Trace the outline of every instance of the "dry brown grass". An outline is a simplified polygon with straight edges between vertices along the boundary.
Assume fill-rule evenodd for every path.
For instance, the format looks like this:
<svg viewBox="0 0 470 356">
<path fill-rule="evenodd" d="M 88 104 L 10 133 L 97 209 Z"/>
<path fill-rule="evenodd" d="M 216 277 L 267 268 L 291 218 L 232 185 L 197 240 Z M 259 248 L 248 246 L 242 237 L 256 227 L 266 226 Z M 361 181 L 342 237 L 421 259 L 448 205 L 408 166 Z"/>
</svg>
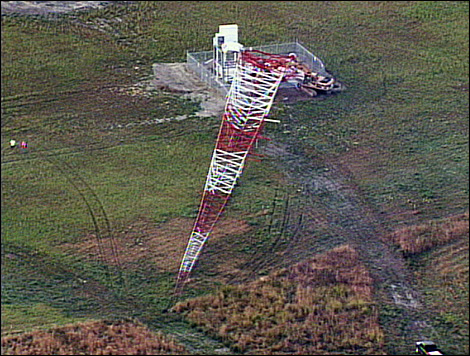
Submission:
<svg viewBox="0 0 470 356">
<path fill-rule="evenodd" d="M 452 240 L 469 234 L 469 212 L 467 211 L 466 213 L 439 220 L 434 220 L 423 224 L 410 226 L 401 228 L 389 235 L 390 240 L 400 246 L 401 249 L 406 253 L 410 254 L 423 252 L 433 247 L 445 244 Z"/>
<path fill-rule="evenodd" d="M 142 220 L 131 224 L 121 231 L 114 233 L 114 240 L 119 263 L 125 266 L 143 260 L 151 262 L 161 271 L 177 271 L 187 244 L 194 220 L 187 218 L 176 218 L 156 226 L 153 222 Z M 101 251 L 98 247 L 96 236 L 91 234 L 76 244 L 63 244 L 62 249 L 92 260 L 103 260 L 110 264 L 115 264 L 114 251 L 109 237 L 101 238 Z M 232 234 L 236 235 L 248 232 L 251 228 L 245 221 L 233 219 L 222 218 L 211 236 L 211 240 L 216 240 Z"/>
<path fill-rule="evenodd" d="M 122 321 L 92 321 L 60 327 L 46 331 L 35 331 L 19 335 L 2 337 L 2 354 L 9 355 L 181 355 L 188 354 L 182 346 L 160 333 L 154 333 L 141 324 Z"/>
<path fill-rule="evenodd" d="M 383 343 L 383 332 L 378 323 L 378 315 L 372 299 L 372 280 L 364 266 L 360 263 L 356 252 L 348 246 L 342 246 L 286 269 L 281 270 L 246 285 L 233 287 L 224 287 L 218 293 L 189 300 L 177 304 L 174 308 L 176 312 L 185 314 L 189 320 L 225 340 L 235 350 L 249 354 L 384 354 Z"/>
</svg>

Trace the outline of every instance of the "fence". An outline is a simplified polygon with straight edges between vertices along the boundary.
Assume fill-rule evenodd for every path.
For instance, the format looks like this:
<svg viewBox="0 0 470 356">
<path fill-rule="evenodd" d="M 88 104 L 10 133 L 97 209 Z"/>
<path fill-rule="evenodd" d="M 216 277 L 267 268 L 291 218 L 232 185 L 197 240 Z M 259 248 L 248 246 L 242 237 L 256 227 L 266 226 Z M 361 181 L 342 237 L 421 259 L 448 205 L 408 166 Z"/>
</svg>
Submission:
<svg viewBox="0 0 470 356">
<path fill-rule="evenodd" d="M 188 69 L 195 73 L 199 78 L 200 80 L 205 82 L 210 86 L 215 89 L 221 94 L 225 96 L 229 92 L 230 85 L 219 80 L 213 75 L 211 61 L 213 58 L 213 51 L 204 51 L 202 52 L 187 52 L 187 63 Z M 282 54 L 286 55 L 290 53 L 295 53 L 300 61 L 307 66 L 313 71 L 325 75 L 326 73 L 325 67 L 322 61 L 297 41 L 288 43 L 275 44 L 252 47 L 248 47 L 247 49 L 254 49 L 274 54 Z M 281 85 L 289 85 L 288 83 L 284 83 Z"/>
<path fill-rule="evenodd" d="M 203 52 L 195 52 L 191 53 L 187 52 L 187 65 L 189 70 L 193 72 L 198 76 L 200 80 L 206 82 L 211 87 L 215 89 L 224 96 L 227 94 L 231 84 L 226 84 L 219 80 L 215 77 L 212 71 L 212 66 L 207 64 L 207 62 L 213 60 L 213 51 L 205 51 Z"/>
</svg>

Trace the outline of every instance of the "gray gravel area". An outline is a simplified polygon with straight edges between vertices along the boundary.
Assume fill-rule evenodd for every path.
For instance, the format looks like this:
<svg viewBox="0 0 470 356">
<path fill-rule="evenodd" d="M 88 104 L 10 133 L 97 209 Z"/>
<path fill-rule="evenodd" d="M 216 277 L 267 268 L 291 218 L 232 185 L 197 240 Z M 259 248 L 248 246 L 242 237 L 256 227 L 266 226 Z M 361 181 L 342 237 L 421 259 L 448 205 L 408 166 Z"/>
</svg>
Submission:
<svg viewBox="0 0 470 356">
<path fill-rule="evenodd" d="M 16 13 L 34 15 L 41 15 L 65 13 L 79 10 L 83 10 L 95 8 L 100 8 L 108 5 L 112 3 L 112 1 L 1 1 L 1 13 Z"/>
</svg>

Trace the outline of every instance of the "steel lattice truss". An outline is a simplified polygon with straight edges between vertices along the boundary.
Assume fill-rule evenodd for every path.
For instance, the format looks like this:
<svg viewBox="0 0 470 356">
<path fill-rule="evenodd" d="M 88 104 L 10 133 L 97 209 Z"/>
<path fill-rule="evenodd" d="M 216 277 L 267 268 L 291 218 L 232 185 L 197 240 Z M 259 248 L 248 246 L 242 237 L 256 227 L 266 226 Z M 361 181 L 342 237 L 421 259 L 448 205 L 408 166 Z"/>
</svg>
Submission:
<svg viewBox="0 0 470 356">
<path fill-rule="evenodd" d="M 261 132 L 279 86 L 285 76 L 296 76 L 296 70 L 291 65 L 293 57 L 274 55 L 258 51 L 243 51 L 237 65 L 237 69 L 228 94 L 224 113 L 215 149 L 213 153 L 198 214 L 180 268 L 175 292 L 180 292 L 217 221 L 221 215 L 244 168 L 245 162 Z"/>
</svg>

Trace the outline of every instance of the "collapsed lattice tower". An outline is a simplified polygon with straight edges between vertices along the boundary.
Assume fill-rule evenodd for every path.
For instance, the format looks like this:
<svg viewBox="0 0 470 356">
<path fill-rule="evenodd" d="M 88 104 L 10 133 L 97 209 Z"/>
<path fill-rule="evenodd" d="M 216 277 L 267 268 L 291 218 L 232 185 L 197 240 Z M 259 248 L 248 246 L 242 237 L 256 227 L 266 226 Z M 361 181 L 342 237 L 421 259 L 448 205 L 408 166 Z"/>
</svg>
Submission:
<svg viewBox="0 0 470 356">
<path fill-rule="evenodd" d="M 254 50 L 242 50 L 237 65 L 235 75 L 230 88 L 215 148 L 210 165 L 198 214 L 180 267 L 176 288 L 177 294 L 181 291 L 204 245 L 221 215 L 244 168 L 245 162 L 261 132 L 281 81 L 286 78 L 298 75 L 295 65 L 295 56 L 276 55 Z"/>
</svg>

